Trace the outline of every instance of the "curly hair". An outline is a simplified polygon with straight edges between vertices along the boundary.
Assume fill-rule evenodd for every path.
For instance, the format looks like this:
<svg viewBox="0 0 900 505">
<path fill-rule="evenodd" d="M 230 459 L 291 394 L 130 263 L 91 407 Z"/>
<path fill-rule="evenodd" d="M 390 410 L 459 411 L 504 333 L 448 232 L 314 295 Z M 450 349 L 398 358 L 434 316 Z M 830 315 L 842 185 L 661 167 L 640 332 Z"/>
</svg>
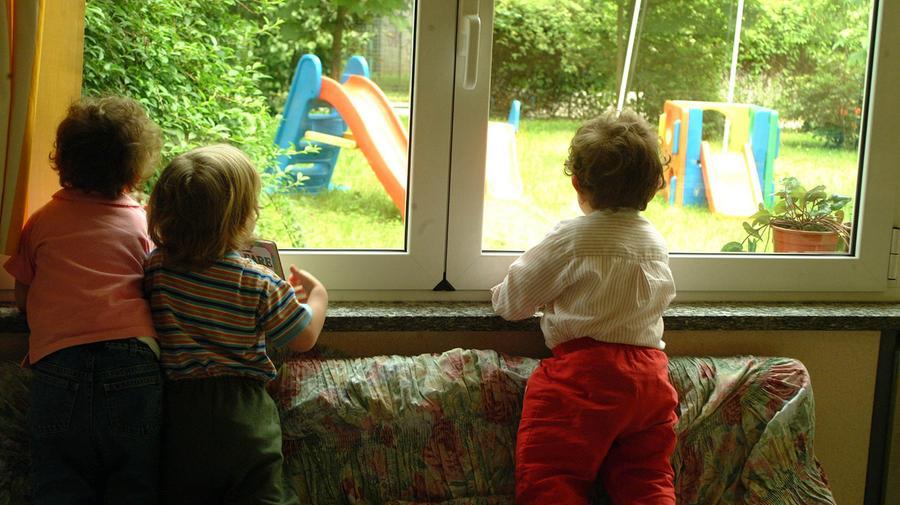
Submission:
<svg viewBox="0 0 900 505">
<path fill-rule="evenodd" d="M 61 186 L 88 192 L 95 192 L 112 199 L 133 188 L 150 174 L 158 161 L 162 143 L 161 130 L 148 116 L 141 105 L 134 100 L 126 97 L 109 96 L 98 98 L 85 97 L 70 106 L 66 116 L 57 128 L 54 153 L 50 157 L 54 168 L 58 173 Z"/>
<path fill-rule="evenodd" d="M 616 210 L 622 208 L 644 210 L 659 190 L 665 187 L 663 172 L 663 161 L 660 156 L 658 136 L 644 119 L 632 110 L 624 110 L 618 116 L 612 111 L 586 122 L 578 129 L 571 142 L 565 168 L 566 175 L 575 177 L 579 186 L 589 201 L 592 208 Z"/>
<path fill-rule="evenodd" d="M 163 253 L 166 264 L 186 270 L 203 270 L 230 251 L 240 250 L 250 245 L 253 229 L 258 213 L 258 197 L 261 187 L 260 177 L 247 155 L 237 148 L 226 144 L 217 144 L 194 149 L 176 157 L 164 169 L 151 194 L 148 212 L 149 235 Z"/>
</svg>

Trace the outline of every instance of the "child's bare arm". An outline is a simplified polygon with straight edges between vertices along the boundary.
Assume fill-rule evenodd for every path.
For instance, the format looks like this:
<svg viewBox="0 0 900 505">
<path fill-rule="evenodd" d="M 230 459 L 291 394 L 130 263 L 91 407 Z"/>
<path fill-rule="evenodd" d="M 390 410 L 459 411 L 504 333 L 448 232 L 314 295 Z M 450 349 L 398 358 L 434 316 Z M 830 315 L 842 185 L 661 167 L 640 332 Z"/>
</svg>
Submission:
<svg viewBox="0 0 900 505">
<path fill-rule="evenodd" d="M 328 303 L 328 294 L 326 288 L 316 277 L 304 270 L 299 270 L 291 266 L 289 280 L 301 301 L 309 306 L 312 313 L 312 319 L 299 335 L 287 345 L 292 351 L 305 352 L 311 349 L 316 343 L 325 321 Z"/>
</svg>

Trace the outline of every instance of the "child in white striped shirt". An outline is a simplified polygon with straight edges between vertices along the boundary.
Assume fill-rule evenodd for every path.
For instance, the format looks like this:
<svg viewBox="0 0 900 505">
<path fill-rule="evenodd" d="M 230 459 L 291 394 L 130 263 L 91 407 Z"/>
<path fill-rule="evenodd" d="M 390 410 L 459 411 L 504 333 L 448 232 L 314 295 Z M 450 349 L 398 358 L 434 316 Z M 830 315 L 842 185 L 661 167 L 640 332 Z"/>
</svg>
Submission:
<svg viewBox="0 0 900 505">
<path fill-rule="evenodd" d="M 651 223 L 638 214 L 664 185 L 658 138 L 647 122 L 628 109 L 619 115 L 609 113 L 582 124 L 571 141 L 565 173 L 571 178 L 583 216 L 561 222 L 539 243 L 513 262 L 504 281 L 492 289 L 494 311 L 508 320 L 524 319 L 543 309 L 541 325 L 545 340 L 554 357 L 544 359 L 528 381 L 517 439 L 516 458 L 516 503 L 585 503 L 598 475 L 614 504 L 675 504 L 673 474 L 669 459 L 674 449 L 677 395 L 669 382 L 664 344 L 662 315 L 675 294 L 665 241 Z"/>
</svg>

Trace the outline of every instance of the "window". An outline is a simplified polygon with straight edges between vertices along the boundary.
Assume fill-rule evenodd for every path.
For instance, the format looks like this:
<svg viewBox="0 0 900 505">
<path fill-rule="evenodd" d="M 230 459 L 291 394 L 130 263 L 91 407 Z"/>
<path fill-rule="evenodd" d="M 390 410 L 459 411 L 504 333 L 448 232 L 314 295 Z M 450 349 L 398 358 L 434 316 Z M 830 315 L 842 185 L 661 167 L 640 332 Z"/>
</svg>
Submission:
<svg viewBox="0 0 900 505">
<path fill-rule="evenodd" d="M 452 101 L 452 69 L 454 27 L 445 21 L 454 15 L 455 6 L 440 2 L 393 2 L 395 8 L 391 24 L 380 18 L 367 43 L 374 85 L 394 92 L 388 95 L 388 107 L 376 111 L 373 102 L 359 101 L 348 110 L 339 110 L 334 101 L 325 113 L 338 114 L 348 123 L 354 114 L 360 114 L 350 128 L 358 149 L 341 148 L 343 160 L 336 166 L 331 189 L 312 197 L 302 193 L 295 198 L 309 200 L 309 206 L 330 205 L 331 209 L 307 220 L 302 212 L 295 214 L 309 237 L 320 235 L 319 239 L 306 241 L 306 248 L 295 247 L 282 252 L 283 260 L 314 272 L 334 291 L 367 289 L 430 290 L 442 279 L 447 198 L 450 125 L 448 120 Z M 363 143 L 366 127 L 372 135 L 368 146 Z M 396 13 L 402 13 L 405 17 L 398 22 Z M 346 169 L 347 177 L 338 173 Z"/>
<path fill-rule="evenodd" d="M 665 235 L 673 252 L 672 265 L 680 291 L 884 291 L 885 283 L 894 180 L 889 152 L 898 127 L 890 112 L 900 106 L 889 88 L 897 79 L 897 63 L 878 55 L 879 38 L 900 22 L 900 12 L 878 0 L 726 0 L 639 2 L 632 0 L 459 0 L 455 2 L 383 1 L 381 15 L 353 11 L 355 3 L 335 0 L 313 7 L 291 0 L 273 3 L 265 13 L 236 0 L 203 5 L 212 12 L 193 13 L 176 1 L 148 8 L 144 3 L 86 0 L 85 92 L 119 92 L 142 98 L 170 137 L 168 156 L 216 137 L 244 146 L 261 162 L 267 186 L 259 234 L 279 241 L 284 262 L 314 271 L 339 296 L 368 298 L 373 290 L 426 292 L 445 280 L 457 290 L 484 290 L 499 281 L 518 252 L 538 241 L 557 220 L 578 215 L 571 186 L 561 169 L 570 137 L 581 120 L 620 102 L 639 111 L 659 128 L 668 155 L 667 185 L 645 213 Z M 759 240 L 754 254 L 721 252 L 728 242 L 749 243 L 743 222 L 761 205 L 772 210 L 780 178 L 789 177 L 849 197 L 841 220 L 850 223 L 847 243 L 821 254 L 774 253 L 771 241 Z M 284 171 L 270 172 L 270 141 L 295 149 L 275 161 Z M 318 55 L 307 59 L 306 80 L 288 88 L 303 53 Z M 174 28 L 204 24 L 214 35 L 189 39 L 196 31 Z M 152 80 L 137 82 L 135 66 L 154 68 Z M 213 92 L 181 93 L 193 81 Z M 125 8 L 143 10 L 142 16 L 123 16 Z M 148 44 L 155 36 L 180 42 Z M 126 64 L 110 56 L 129 53 Z M 365 62 L 348 58 L 361 53 Z"/>
<path fill-rule="evenodd" d="M 485 289 L 498 280 L 517 253 L 538 241 L 554 222 L 579 215 L 569 180 L 562 173 L 568 142 L 581 120 L 616 104 L 635 108 L 659 128 L 665 153 L 671 157 L 666 176 L 668 183 L 644 213 L 668 239 L 677 286 L 683 291 L 882 291 L 885 287 L 890 216 L 878 211 L 890 204 L 871 181 L 889 180 L 889 166 L 873 163 L 873 154 L 884 140 L 866 121 L 878 121 L 876 101 L 890 99 L 874 90 L 866 96 L 868 71 L 877 72 L 883 62 L 867 60 L 876 22 L 885 18 L 871 15 L 879 6 L 870 2 L 796 2 L 727 0 L 691 3 L 689 9 L 681 2 L 536 2 L 499 0 L 470 6 L 470 14 L 493 26 L 491 62 L 480 61 L 479 76 L 490 74 L 491 89 L 468 91 L 457 85 L 455 123 L 475 109 L 482 113 L 468 120 L 488 127 L 455 129 L 447 279 L 458 289 Z M 813 214 L 828 206 L 845 236 L 814 254 L 774 249 L 765 213 L 778 215 L 780 182 L 787 183 L 788 205 L 821 199 Z M 487 170 L 475 148 L 486 143 Z M 737 246 L 756 254 L 726 252 Z M 842 197 L 822 196 L 819 186 Z M 767 211 L 752 219 L 762 205 Z"/>
<path fill-rule="evenodd" d="M 443 277 L 452 84 L 455 5 L 451 3 L 384 0 L 372 5 L 340 0 L 315 3 L 293 0 L 248 3 L 232 0 L 194 4 L 172 1 L 154 3 L 86 0 L 84 93 L 123 93 L 139 98 L 166 133 L 165 159 L 195 146 L 223 140 L 240 146 L 258 162 L 264 185 L 257 233 L 280 244 L 285 263 L 295 263 L 315 273 L 334 290 L 376 288 L 431 290 Z M 285 150 L 276 153 L 273 143 Z"/>
</svg>

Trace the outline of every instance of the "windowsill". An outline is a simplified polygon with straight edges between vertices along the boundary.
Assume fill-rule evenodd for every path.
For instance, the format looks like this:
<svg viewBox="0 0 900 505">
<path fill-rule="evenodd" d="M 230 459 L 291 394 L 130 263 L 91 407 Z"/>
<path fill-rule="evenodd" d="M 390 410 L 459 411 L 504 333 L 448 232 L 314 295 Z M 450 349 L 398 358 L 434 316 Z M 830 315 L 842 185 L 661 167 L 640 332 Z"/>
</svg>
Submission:
<svg viewBox="0 0 900 505">
<path fill-rule="evenodd" d="M 666 330 L 880 330 L 900 329 L 900 303 L 778 303 L 720 302 L 716 303 L 675 303 L 665 312 L 664 321 Z M 539 315 L 522 321 L 512 322 L 503 320 L 493 312 L 488 302 L 333 302 L 329 309 L 324 331 L 333 332 L 465 331 L 539 331 Z M 15 307 L 0 307 L 0 333 L 27 333 L 27 322 Z"/>
<path fill-rule="evenodd" d="M 900 303 L 746 303 L 724 302 L 720 303 L 675 303 L 665 312 L 664 321 L 666 330 L 887 330 L 900 328 Z M 325 331 L 539 331 L 539 315 L 522 321 L 512 322 L 503 320 L 493 312 L 490 303 L 482 302 L 340 302 L 330 306 Z"/>
</svg>

